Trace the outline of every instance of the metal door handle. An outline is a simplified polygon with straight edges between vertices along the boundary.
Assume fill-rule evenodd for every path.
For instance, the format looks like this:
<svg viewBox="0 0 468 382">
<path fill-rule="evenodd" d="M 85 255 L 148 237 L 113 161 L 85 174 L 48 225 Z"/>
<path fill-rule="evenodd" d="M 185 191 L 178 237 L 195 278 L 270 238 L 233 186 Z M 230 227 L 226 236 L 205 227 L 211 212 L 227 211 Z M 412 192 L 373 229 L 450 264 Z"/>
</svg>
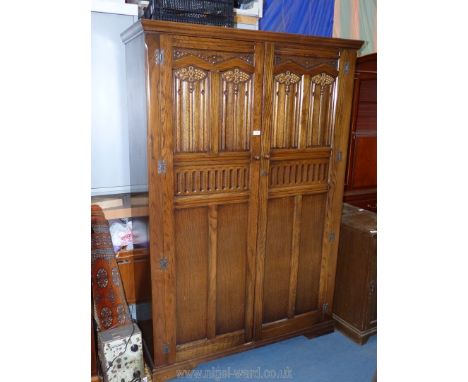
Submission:
<svg viewBox="0 0 468 382">
<path fill-rule="evenodd" d="M 252 158 L 255 160 L 260 160 L 260 156 L 257 155 Z"/>
<path fill-rule="evenodd" d="M 269 158 L 270 160 L 270 155 L 269 154 L 265 154 L 263 157 L 263 158 L 268 160 Z"/>
</svg>

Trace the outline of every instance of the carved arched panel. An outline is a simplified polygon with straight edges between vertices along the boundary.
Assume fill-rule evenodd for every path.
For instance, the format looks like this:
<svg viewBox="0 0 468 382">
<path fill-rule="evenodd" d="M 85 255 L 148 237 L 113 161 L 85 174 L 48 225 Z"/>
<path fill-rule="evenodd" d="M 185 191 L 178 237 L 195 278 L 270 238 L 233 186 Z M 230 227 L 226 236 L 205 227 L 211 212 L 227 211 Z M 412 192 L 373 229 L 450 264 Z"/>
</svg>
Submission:
<svg viewBox="0 0 468 382">
<path fill-rule="evenodd" d="M 306 134 L 306 147 L 321 146 L 330 146 L 331 144 L 334 122 L 334 102 L 335 78 L 327 73 L 321 73 L 312 76 L 310 79 L 310 87 L 309 92 L 310 96 L 309 109 L 309 115 L 307 119 Z"/>
<path fill-rule="evenodd" d="M 173 71 L 173 79 L 175 100 L 174 105 L 174 152 L 205 152 L 209 150 L 209 73 L 194 66 L 188 66 Z"/>
<path fill-rule="evenodd" d="M 297 148 L 299 143 L 302 99 L 302 75 L 294 73 L 290 71 L 285 71 L 274 76 L 273 113 L 272 148 Z"/>
<path fill-rule="evenodd" d="M 253 88 L 252 75 L 238 68 L 233 68 L 221 73 L 221 84 L 222 94 L 221 111 L 220 115 L 221 119 L 219 135 L 219 151 L 245 151 L 250 149 L 250 134 L 252 126 L 252 117 L 251 112 L 252 104 Z"/>
</svg>

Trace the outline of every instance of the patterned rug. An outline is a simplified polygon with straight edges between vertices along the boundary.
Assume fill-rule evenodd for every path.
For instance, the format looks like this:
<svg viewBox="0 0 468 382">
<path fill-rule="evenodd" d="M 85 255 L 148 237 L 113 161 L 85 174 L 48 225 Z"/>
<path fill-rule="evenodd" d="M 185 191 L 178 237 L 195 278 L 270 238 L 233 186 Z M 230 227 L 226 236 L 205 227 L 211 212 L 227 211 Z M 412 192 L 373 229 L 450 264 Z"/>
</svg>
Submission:
<svg viewBox="0 0 468 382">
<path fill-rule="evenodd" d="M 109 225 L 101 208 L 97 205 L 91 205 L 91 263 L 92 291 L 94 302 L 94 313 L 98 328 L 98 330 L 105 330 L 121 326 L 131 322 L 128 306 L 126 301 L 119 271 L 114 252 L 109 229 Z"/>
</svg>

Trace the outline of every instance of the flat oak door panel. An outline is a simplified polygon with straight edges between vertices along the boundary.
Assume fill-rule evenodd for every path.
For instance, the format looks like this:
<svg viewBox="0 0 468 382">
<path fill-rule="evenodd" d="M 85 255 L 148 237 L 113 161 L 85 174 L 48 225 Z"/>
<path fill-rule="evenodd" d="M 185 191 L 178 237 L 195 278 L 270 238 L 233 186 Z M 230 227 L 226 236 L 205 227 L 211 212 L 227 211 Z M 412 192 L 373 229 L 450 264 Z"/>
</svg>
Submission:
<svg viewBox="0 0 468 382">
<path fill-rule="evenodd" d="M 170 158 L 167 162 L 167 171 L 172 174 L 175 254 L 175 286 L 174 297 L 176 308 L 173 319 L 176 323 L 173 334 L 176 339 L 175 361 L 180 361 L 221 351 L 249 340 L 252 332 L 253 315 L 255 249 L 257 226 L 259 161 L 252 159 L 260 154 L 260 136 L 252 134 L 252 130 L 261 130 L 260 118 L 261 114 L 263 44 L 182 36 L 161 36 L 161 43 L 166 59 L 161 74 L 164 87 L 161 107 L 167 117 L 164 137 L 160 137 Z"/>
<path fill-rule="evenodd" d="M 177 233 L 175 243 L 175 249 L 177 270 L 176 287 L 176 336 L 178 345 L 206 337 L 208 278 L 207 272 L 208 264 L 208 208 L 204 207 L 189 209 L 183 209 L 175 211 L 175 229 Z"/>
<path fill-rule="evenodd" d="M 267 45 L 265 60 L 265 78 L 268 83 L 265 89 L 264 129 L 266 133 L 262 147 L 262 173 L 268 180 L 260 190 L 261 216 L 259 222 L 258 260 L 256 298 L 256 338 L 264 338 L 302 329 L 320 320 L 319 294 L 322 275 L 322 249 L 329 183 L 330 160 L 333 143 L 337 89 L 337 75 L 338 52 L 333 50 L 323 52 L 323 58 L 303 50 Z"/>
<path fill-rule="evenodd" d="M 268 201 L 267 229 L 265 255 L 265 270 L 263 292 L 263 322 L 273 322 L 287 317 L 288 309 L 289 287 L 289 280 L 291 257 L 292 231 L 294 208 L 294 198 L 279 198 Z"/>
<path fill-rule="evenodd" d="M 218 335 L 244 329 L 245 323 L 245 307 L 247 252 L 248 203 L 239 203 L 237 204 L 219 206 L 218 213 L 217 252 L 216 291 L 216 334 Z"/>
<path fill-rule="evenodd" d="M 301 227 L 300 244 L 298 264 L 297 285 L 295 308 L 294 314 L 300 314 L 319 309 L 318 304 L 320 274 L 321 270 L 323 229 L 326 204 L 326 194 L 318 194 L 316 195 L 307 195 L 302 198 L 302 208 Z"/>
</svg>

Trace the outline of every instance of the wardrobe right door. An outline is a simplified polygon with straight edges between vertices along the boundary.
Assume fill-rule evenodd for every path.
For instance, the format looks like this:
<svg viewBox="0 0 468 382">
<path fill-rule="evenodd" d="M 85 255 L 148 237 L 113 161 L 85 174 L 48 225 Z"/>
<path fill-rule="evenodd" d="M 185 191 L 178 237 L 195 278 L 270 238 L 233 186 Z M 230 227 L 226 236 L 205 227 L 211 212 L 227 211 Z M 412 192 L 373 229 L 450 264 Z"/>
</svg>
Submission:
<svg viewBox="0 0 468 382">
<path fill-rule="evenodd" d="M 341 89 L 339 94 L 339 67 L 345 65 L 339 48 L 318 49 L 277 45 L 267 42 L 265 50 L 263 125 L 261 171 L 259 193 L 260 206 L 257 248 L 257 274 L 255 294 L 255 336 L 257 340 L 262 340 L 317 330 L 316 324 L 330 318 L 326 313 L 331 302 L 327 300 L 330 286 L 330 270 L 334 274 L 333 265 L 328 256 L 334 250 L 327 245 L 339 233 L 329 232 L 328 227 L 337 211 L 333 207 L 336 188 L 343 189 L 343 179 L 337 183 L 335 161 L 331 160 L 337 148 L 335 142 L 337 130 L 336 117 L 338 96 L 344 97 L 350 89 Z M 350 73 L 350 61 L 346 60 L 346 69 Z"/>
</svg>

